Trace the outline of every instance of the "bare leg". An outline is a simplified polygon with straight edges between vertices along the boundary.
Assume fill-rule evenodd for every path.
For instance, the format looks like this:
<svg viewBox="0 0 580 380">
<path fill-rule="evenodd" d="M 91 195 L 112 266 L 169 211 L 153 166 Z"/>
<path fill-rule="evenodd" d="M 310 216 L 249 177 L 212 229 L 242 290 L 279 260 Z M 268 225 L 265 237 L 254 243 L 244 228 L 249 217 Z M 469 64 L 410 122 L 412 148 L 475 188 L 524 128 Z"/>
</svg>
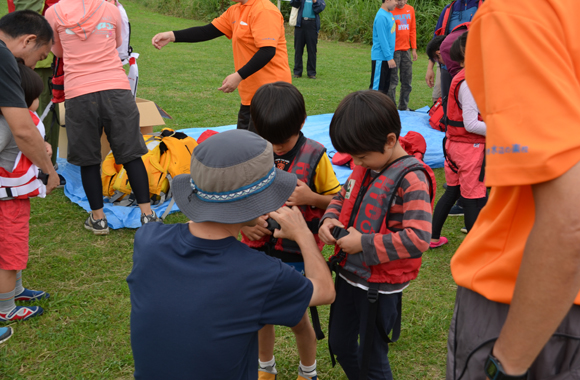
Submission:
<svg viewBox="0 0 580 380">
<path fill-rule="evenodd" d="M 16 275 L 17 271 L 15 270 L 6 270 L 0 269 L 0 293 L 6 293 L 11 292 L 15 289 L 16 281 Z"/>
<path fill-rule="evenodd" d="M 259 350 L 259 360 L 263 362 L 269 362 L 273 357 L 274 348 L 275 340 L 275 330 L 274 325 L 266 325 L 258 332 Z"/>
<path fill-rule="evenodd" d="M 304 366 L 310 366 L 314 364 L 316 360 L 316 349 L 317 345 L 316 336 L 313 328 L 311 325 L 308 315 L 308 311 L 307 310 L 301 321 L 295 326 L 292 329 L 295 336 L 300 360 Z M 261 352 L 261 344 L 260 346 L 260 354 Z"/>
</svg>

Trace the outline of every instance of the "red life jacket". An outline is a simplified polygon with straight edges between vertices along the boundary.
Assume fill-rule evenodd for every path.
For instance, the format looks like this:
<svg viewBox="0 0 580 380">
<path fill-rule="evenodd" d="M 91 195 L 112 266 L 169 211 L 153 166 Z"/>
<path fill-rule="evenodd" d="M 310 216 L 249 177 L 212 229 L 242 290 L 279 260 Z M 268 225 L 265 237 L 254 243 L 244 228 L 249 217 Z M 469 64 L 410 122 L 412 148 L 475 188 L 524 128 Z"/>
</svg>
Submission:
<svg viewBox="0 0 580 380">
<path fill-rule="evenodd" d="M 59 58 L 55 56 L 54 58 L 53 65 L 52 91 L 53 98 L 51 102 L 55 104 L 65 102 L 64 79 L 64 67 L 63 58 Z"/>
<path fill-rule="evenodd" d="M 371 181 L 370 170 L 356 165 L 348 181 L 350 185 L 350 197 L 344 199 L 340 213 L 339 220 L 346 228 L 353 226 L 362 233 L 373 233 L 388 234 L 393 232 L 388 227 L 389 213 L 403 179 L 411 171 L 423 171 L 428 181 L 432 182 L 432 169 L 424 163 L 411 156 L 406 156 L 393 163 L 376 178 Z M 337 246 L 333 257 L 344 256 L 339 265 L 370 283 L 388 283 L 395 284 L 404 283 L 417 277 L 421 263 L 421 258 L 400 259 L 368 267 L 362 260 L 362 254 L 349 255 L 345 253 Z M 432 207 L 434 199 L 434 184 L 430 183 L 430 194 Z M 354 210 L 357 203 L 359 204 L 358 209 Z"/>
<path fill-rule="evenodd" d="M 480 135 L 468 132 L 465 128 L 463 121 L 463 112 L 458 99 L 458 95 L 461 83 L 465 80 L 465 69 L 462 69 L 452 80 L 450 87 L 447 109 L 447 129 L 446 136 L 450 141 L 472 143 L 485 143 L 485 136 Z M 480 114 L 478 119 L 482 120 Z"/>
<path fill-rule="evenodd" d="M 307 138 L 300 150 L 296 155 L 287 172 L 293 173 L 302 181 L 306 183 L 315 192 L 314 175 L 317 167 L 323 155 L 326 151 L 323 145 L 313 140 Z M 318 238 L 318 226 L 320 219 L 325 211 L 316 207 L 307 205 L 305 206 L 299 206 L 309 228 L 314 235 L 318 247 L 322 250 L 324 243 Z M 274 250 L 292 253 L 301 254 L 300 248 L 296 242 L 285 239 L 276 239 L 274 246 Z M 255 241 L 250 241 L 242 232 L 242 242 L 253 248 L 257 248 L 262 247 L 272 239 L 271 235 L 266 236 L 259 240 Z"/>
<path fill-rule="evenodd" d="M 46 194 L 46 188 L 42 181 L 37 178 L 39 169 L 25 156 L 19 151 L 12 172 L 0 167 L 0 199 L 9 197 L 17 199 L 25 199 L 38 196 L 43 198 Z M 38 126 L 40 120 L 30 111 L 34 123 Z"/>
</svg>

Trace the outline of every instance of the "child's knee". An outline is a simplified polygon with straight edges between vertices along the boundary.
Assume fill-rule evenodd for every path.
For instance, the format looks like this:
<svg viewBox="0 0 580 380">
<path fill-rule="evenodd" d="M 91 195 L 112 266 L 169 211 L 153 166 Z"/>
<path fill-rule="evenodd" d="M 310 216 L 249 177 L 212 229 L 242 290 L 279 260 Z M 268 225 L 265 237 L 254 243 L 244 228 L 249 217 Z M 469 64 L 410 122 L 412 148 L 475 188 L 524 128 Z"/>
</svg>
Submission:
<svg viewBox="0 0 580 380">
<path fill-rule="evenodd" d="M 301 320 L 296 326 L 292 327 L 292 330 L 295 335 L 307 332 L 311 330 L 313 331 L 313 327 L 311 325 L 308 315 L 308 311 L 306 311 Z"/>
</svg>

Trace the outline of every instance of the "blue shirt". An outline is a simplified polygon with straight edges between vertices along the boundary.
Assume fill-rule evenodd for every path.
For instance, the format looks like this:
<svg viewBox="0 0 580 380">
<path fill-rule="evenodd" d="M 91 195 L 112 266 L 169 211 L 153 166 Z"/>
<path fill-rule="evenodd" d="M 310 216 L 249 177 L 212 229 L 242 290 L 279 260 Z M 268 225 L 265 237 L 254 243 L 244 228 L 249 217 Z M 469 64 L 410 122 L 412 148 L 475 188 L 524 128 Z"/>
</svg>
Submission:
<svg viewBox="0 0 580 380">
<path fill-rule="evenodd" d="M 315 15 L 312 9 L 312 0 L 304 0 L 304 4 L 302 17 L 311 18 L 315 19 Z"/>
<path fill-rule="evenodd" d="M 373 45 L 371 51 L 371 60 L 385 61 L 392 60 L 394 55 L 396 39 L 396 27 L 395 20 L 392 14 L 382 8 L 380 8 L 376 15 L 373 25 Z"/>
<path fill-rule="evenodd" d="M 232 379 L 255 380 L 257 375 L 258 353 L 258 331 L 266 324 L 293 326 L 299 323 L 307 308 L 313 292 L 312 283 L 288 265 L 248 247 L 232 237 L 219 240 L 208 240 L 195 237 L 189 231 L 187 224 L 166 225 L 154 223 L 141 227 L 135 235 L 133 269 L 127 280 L 131 294 L 131 342 L 135 364 L 135 379 L 194 379 L 214 380 Z"/>
</svg>

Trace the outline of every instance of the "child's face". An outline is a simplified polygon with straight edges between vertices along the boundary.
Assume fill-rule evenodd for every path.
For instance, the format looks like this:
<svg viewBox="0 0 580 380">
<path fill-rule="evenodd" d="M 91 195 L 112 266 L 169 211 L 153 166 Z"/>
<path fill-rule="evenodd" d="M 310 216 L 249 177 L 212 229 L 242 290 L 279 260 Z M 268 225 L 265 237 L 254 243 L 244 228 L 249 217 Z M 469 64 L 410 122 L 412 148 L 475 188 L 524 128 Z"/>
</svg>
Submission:
<svg viewBox="0 0 580 380">
<path fill-rule="evenodd" d="M 38 109 L 39 105 L 39 98 L 36 98 L 33 102 L 29 108 L 29 110 L 33 111 L 34 112 Z"/>
<path fill-rule="evenodd" d="M 397 139 L 394 133 L 390 133 L 387 139 L 387 142 L 384 147 L 384 153 L 376 152 L 368 152 L 357 155 L 352 155 L 353 161 L 355 165 L 361 166 L 365 168 L 377 171 L 381 171 L 385 167 L 394 160 L 393 155 L 395 148 L 396 143 L 397 145 Z"/>
<path fill-rule="evenodd" d="M 283 143 L 279 144 L 272 144 L 273 150 L 273 152 L 277 155 L 281 156 L 289 152 L 296 144 L 298 140 L 300 135 L 298 134 L 291 137 Z"/>
</svg>

